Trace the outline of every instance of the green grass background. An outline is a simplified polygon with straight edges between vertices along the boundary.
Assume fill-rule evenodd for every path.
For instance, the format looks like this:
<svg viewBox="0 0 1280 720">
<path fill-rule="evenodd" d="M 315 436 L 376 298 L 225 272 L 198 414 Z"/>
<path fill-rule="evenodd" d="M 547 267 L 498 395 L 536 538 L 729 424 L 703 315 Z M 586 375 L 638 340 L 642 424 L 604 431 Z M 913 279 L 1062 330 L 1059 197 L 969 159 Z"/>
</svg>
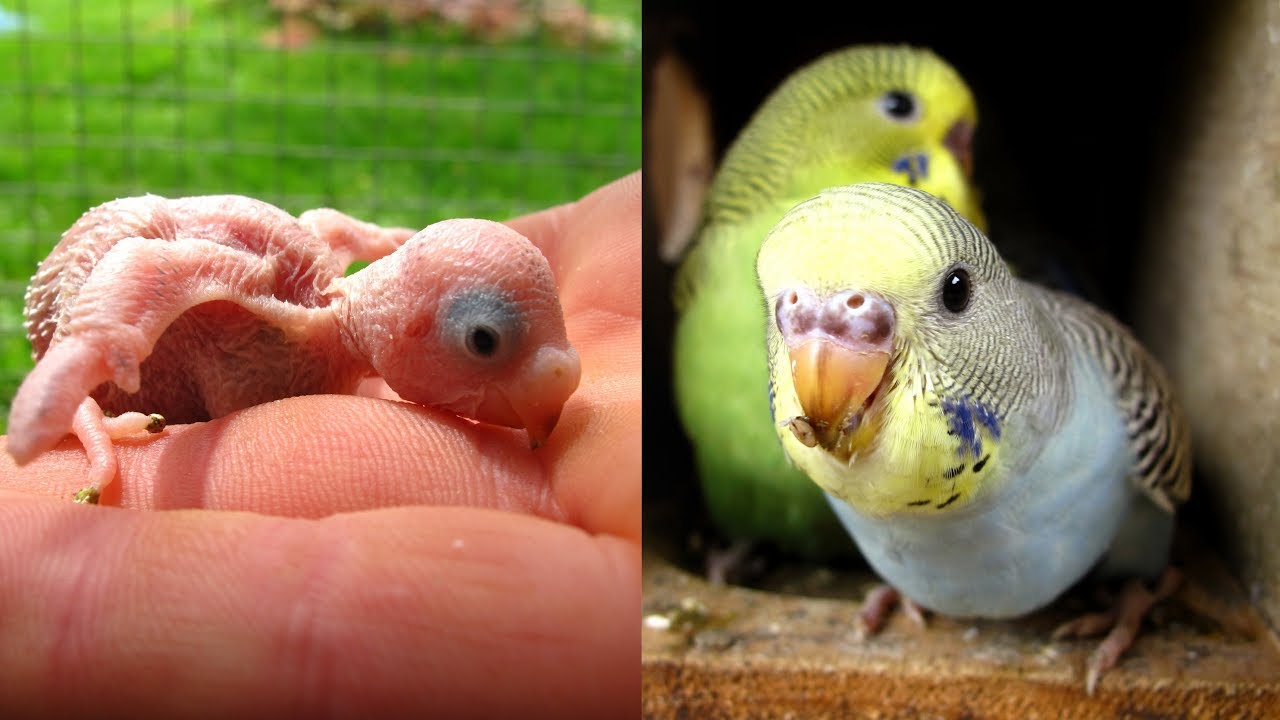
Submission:
<svg viewBox="0 0 1280 720">
<path fill-rule="evenodd" d="M 327 33 L 292 51 L 270 48 L 262 41 L 279 23 L 266 0 L 0 1 L 0 8 L 22 14 L 31 24 L 0 36 L 0 112 L 0 433 L 7 418 L 9 400 L 31 363 L 21 317 L 23 291 L 39 261 L 85 210 L 107 200 L 150 192 L 170 196 L 237 192 L 263 199 L 296 214 L 311 207 L 330 206 L 381 224 L 421 227 L 443 218 L 465 216 L 499 219 L 573 199 L 640 166 L 640 1 L 594 0 L 587 8 L 630 25 L 636 32 L 619 42 L 572 48 L 544 33 L 502 44 L 473 39 L 454 28 L 393 28 L 371 33 Z"/>
</svg>

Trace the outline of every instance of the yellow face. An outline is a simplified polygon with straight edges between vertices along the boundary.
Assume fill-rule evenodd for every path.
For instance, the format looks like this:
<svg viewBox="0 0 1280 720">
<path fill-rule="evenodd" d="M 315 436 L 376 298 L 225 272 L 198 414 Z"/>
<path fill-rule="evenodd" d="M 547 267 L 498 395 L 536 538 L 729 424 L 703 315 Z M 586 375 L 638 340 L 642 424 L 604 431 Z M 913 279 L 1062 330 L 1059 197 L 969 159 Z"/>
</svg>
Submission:
<svg viewBox="0 0 1280 720">
<path fill-rule="evenodd" d="M 806 152 L 795 160 L 798 166 L 810 168 L 795 178 L 793 191 L 805 196 L 804 188 L 837 186 L 853 182 L 885 182 L 914 187 L 943 199 L 982 231 L 987 225 L 980 206 L 980 196 L 973 182 L 973 137 L 979 121 L 973 95 L 954 69 L 932 54 L 896 49 L 881 54 L 901 54 L 904 59 L 892 57 L 882 61 L 884 65 L 906 67 L 902 73 L 882 73 L 865 90 L 825 100 L 823 111 L 807 115 L 802 127 L 792 132 Z"/>
<path fill-rule="evenodd" d="M 965 506 L 1003 474 L 1000 447 L 1002 429 L 998 411 L 990 397 L 970 393 L 950 376 L 955 347 L 977 343 L 975 329 L 996 326 L 991 317 L 966 313 L 988 313 L 1009 275 L 986 241 L 949 211 L 933 206 L 908 209 L 900 188 L 881 197 L 869 187 L 874 201 L 839 188 L 801 204 L 776 225 L 758 254 L 757 267 L 768 312 L 770 366 L 774 392 L 775 420 L 788 455 L 825 490 L 866 512 L 879 514 L 952 512 Z M 795 355 L 796 339 L 786 320 L 786 299 L 799 296 L 829 303 L 852 293 L 866 299 L 859 312 L 873 302 L 885 304 L 893 315 L 890 360 L 864 405 L 832 421 L 838 432 L 807 434 L 806 422 L 812 420 L 811 387 L 828 381 L 804 376 L 814 371 L 805 358 Z M 974 302 L 954 311 L 948 309 L 946 282 L 962 275 Z M 951 244 L 932 241 L 919 216 L 936 228 L 976 238 L 982 242 Z M 829 362 L 823 368 L 847 369 L 854 364 Z M 831 385 L 853 385 L 844 379 Z"/>
<path fill-rule="evenodd" d="M 787 200 L 787 205 L 812 196 L 824 188 L 862 182 L 883 182 L 915 187 L 943 199 L 979 228 L 986 228 L 979 195 L 972 182 L 972 139 L 979 120 L 974 99 L 964 81 L 950 65 L 929 50 L 900 46 L 866 45 L 829 53 L 789 77 L 765 102 L 729 148 L 712 187 L 708 206 L 711 219 L 730 223 L 758 211 L 771 212 L 776 200 Z"/>
</svg>

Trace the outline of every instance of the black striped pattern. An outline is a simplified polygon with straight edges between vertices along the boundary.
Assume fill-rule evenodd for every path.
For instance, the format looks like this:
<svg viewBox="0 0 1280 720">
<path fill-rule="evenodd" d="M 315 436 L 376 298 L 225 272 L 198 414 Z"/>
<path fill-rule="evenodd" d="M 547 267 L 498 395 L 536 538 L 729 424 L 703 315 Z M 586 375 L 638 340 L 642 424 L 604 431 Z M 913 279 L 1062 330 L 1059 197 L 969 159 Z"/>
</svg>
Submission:
<svg viewBox="0 0 1280 720">
<path fill-rule="evenodd" d="M 701 228 L 687 252 L 674 281 L 673 296 L 677 310 L 685 308 L 704 279 L 715 239 L 709 239 L 709 228 L 730 226 L 776 206 L 779 217 L 788 205 L 803 198 L 786 198 L 785 186 L 798 169 L 807 169 L 808 164 L 795 161 L 797 151 L 813 152 L 806 145 L 806 127 L 832 104 L 853 97 L 875 98 L 892 89 L 908 90 L 922 96 L 949 85 L 966 87 L 956 71 L 929 50 L 906 46 L 862 45 L 828 53 L 793 73 L 768 96 L 730 146 L 715 174 Z M 896 154 L 906 150 L 869 129 L 860 136 L 849 137 L 862 146 L 826 148 L 829 152 L 846 157 L 866 156 L 870 164 L 890 165 Z"/>
<path fill-rule="evenodd" d="M 708 222 L 734 222 L 757 211 L 769 200 L 779 196 L 780 187 L 793 171 L 797 137 L 806 137 L 802 128 L 834 104 L 852 97 L 876 97 L 892 89 L 909 90 L 924 96 L 923 88 L 949 83 L 963 85 L 955 71 L 930 51 L 903 46 L 858 46 L 826 54 L 795 72 L 767 97 L 730 148 L 712 189 L 708 210 Z M 887 164 L 892 157 L 877 158 Z"/>
<path fill-rule="evenodd" d="M 1065 366 L 1065 356 L 1022 295 L 1022 285 L 1011 276 L 996 247 L 949 205 L 917 189 L 885 183 L 864 183 L 831 189 L 794 207 L 775 227 L 774 233 L 782 233 L 792 224 L 810 222 L 812 215 L 820 214 L 834 227 L 855 222 L 851 217 L 873 206 L 880 215 L 899 219 L 894 243 L 903 253 L 903 264 L 937 269 L 936 288 L 930 288 L 924 311 L 929 316 L 916 326 L 918 341 L 899 349 L 900 372 L 894 373 L 908 391 L 927 400 L 929 386 L 938 397 L 973 400 L 1003 417 L 1039 399 L 1062 394 L 1065 386 L 1060 376 L 1046 370 Z M 945 270 L 959 263 L 969 268 L 974 296 L 970 309 L 959 317 L 943 309 L 939 298 Z M 828 263 L 849 260 L 828 256 Z M 853 252 L 867 252 L 865 246 Z"/>
<path fill-rule="evenodd" d="M 1114 382 L 1120 408 L 1124 416 L 1129 443 L 1135 452 L 1134 475 L 1141 488 L 1165 509 L 1172 511 L 1174 505 L 1188 500 L 1191 484 L 1190 429 L 1163 370 L 1127 328 L 1109 315 L 1073 296 L 1053 291 L 1043 290 L 1035 295 L 1043 299 L 1047 314 L 1058 321 L 1065 334 L 1095 357 Z"/>
<path fill-rule="evenodd" d="M 904 268 L 929 268 L 939 284 L 921 297 L 917 288 L 897 286 L 889 280 L 862 289 L 887 295 L 901 292 L 899 312 L 911 308 L 911 340 L 898 339 L 889 393 L 905 392 L 932 407 L 931 394 L 944 401 L 973 401 L 1003 420 L 1026 408 L 1047 408 L 1051 414 L 1040 418 L 1043 440 L 1061 421 L 1070 405 L 1070 349 L 1078 348 L 1097 360 L 1111 379 L 1135 460 L 1131 476 L 1158 505 L 1170 511 L 1190 496 L 1190 459 L 1189 428 L 1162 368 L 1121 323 L 1081 299 L 1013 278 L 993 244 L 947 204 L 917 189 L 882 183 L 866 183 L 829 189 L 789 211 L 773 230 L 776 236 L 805 236 L 807 223 L 819 223 L 823 229 L 808 244 L 764 245 L 761 263 L 769 252 L 786 252 L 788 264 L 856 264 L 858 255 L 892 252 Z M 958 314 L 943 310 L 939 296 L 945 271 L 958 264 L 968 268 L 974 295 L 967 310 Z M 859 226 L 871 212 L 880 219 L 876 235 L 862 235 L 856 243 L 824 242 L 828 237 Z"/>
</svg>

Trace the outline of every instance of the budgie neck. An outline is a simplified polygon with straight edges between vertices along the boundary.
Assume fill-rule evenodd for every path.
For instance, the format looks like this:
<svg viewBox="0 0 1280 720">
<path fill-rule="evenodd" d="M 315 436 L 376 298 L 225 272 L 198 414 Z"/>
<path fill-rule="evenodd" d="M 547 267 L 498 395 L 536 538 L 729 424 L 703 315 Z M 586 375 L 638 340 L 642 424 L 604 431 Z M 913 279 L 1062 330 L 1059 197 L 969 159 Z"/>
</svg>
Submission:
<svg viewBox="0 0 1280 720">
<path fill-rule="evenodd" d="M 827 187 L 844 184 L 851 178 L 889 181 L 894 179 L 890 169 L 891 159 L 882 161 L 883 172 L 875 172 L 875 162 L 880 162 L 868 148 L 850 147 L 861 142 L 850 140 L 838 149 L 821 141 L 814 141 L 812 128 L 802 114 L 764 109 L 728 150 L 709 193 L 707 218 L 711 223 L 737 224 L 761 211 L 779 206 L 785 209 Z"/>
</svg>

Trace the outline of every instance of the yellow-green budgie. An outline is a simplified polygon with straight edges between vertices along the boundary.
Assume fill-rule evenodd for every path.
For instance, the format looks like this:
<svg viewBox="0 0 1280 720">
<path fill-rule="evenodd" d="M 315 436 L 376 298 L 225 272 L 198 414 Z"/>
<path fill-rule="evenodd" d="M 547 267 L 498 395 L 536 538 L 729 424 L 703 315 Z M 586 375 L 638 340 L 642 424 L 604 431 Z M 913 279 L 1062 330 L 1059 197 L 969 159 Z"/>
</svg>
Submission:
<svg viewBox="0 0 1280 720">
<path fill-rule="evenodd" d="M 956 71 L 929 50 L 898 46 L 857 46 L 828 54 L 795 72 L 768 97 L 727 151 L 710 188 L 703 226 L 676 277 L 675 303 L 678 316 L 674 345 L 674 385 L 680 418 L 694 449 L 703 495 L 714 523 L 731 538 L 740 541 L 771 541 L 784 550 L 817 559 L 852 553 L 852 548 L 820 493 L 787 464 L 769 419 L 762 313 L 754 269 L 755 257 L 765 234 L 788 208 L 828 186 L 864 181 L 882 181 L 913 185 L 944 198 L 981 227 L 984 221 L 975 189 L 970 185 L 971 143 L 977 120 L 974 98 Z"/>
<path fill-rule="evenodd" d="M 1163 371 L 1123 325 L 1079 298 L 1016 279 L 984 235 L 944 203 L 915 189 L 868 182 L 826 190 L 789 211 L 768 234 L 756 261 L 768 331 L 768 356 L 777 428 L 788 456 L 823 491 L 868 562 L 903 599 L 951 617 L 1017 617 L 1045 606 L 1086 575 L 1127 580 L 1114 614 L 1099 613 L 1062 626 L 1055 637 L 1111 632 L 1088 661 L 1088 691 L 1128 647 L 1151 603 L 1175 590 L 1179 574 L 1168 565 L 1175 506 L 1190 495 L 1191 463 L 1187 425 Z M 879 601 L 865 604 L 862 619 L 874 632 L 888 606 Z M 1158 581 L 1151 593 L 1141 581 Z"/>
</svg>

